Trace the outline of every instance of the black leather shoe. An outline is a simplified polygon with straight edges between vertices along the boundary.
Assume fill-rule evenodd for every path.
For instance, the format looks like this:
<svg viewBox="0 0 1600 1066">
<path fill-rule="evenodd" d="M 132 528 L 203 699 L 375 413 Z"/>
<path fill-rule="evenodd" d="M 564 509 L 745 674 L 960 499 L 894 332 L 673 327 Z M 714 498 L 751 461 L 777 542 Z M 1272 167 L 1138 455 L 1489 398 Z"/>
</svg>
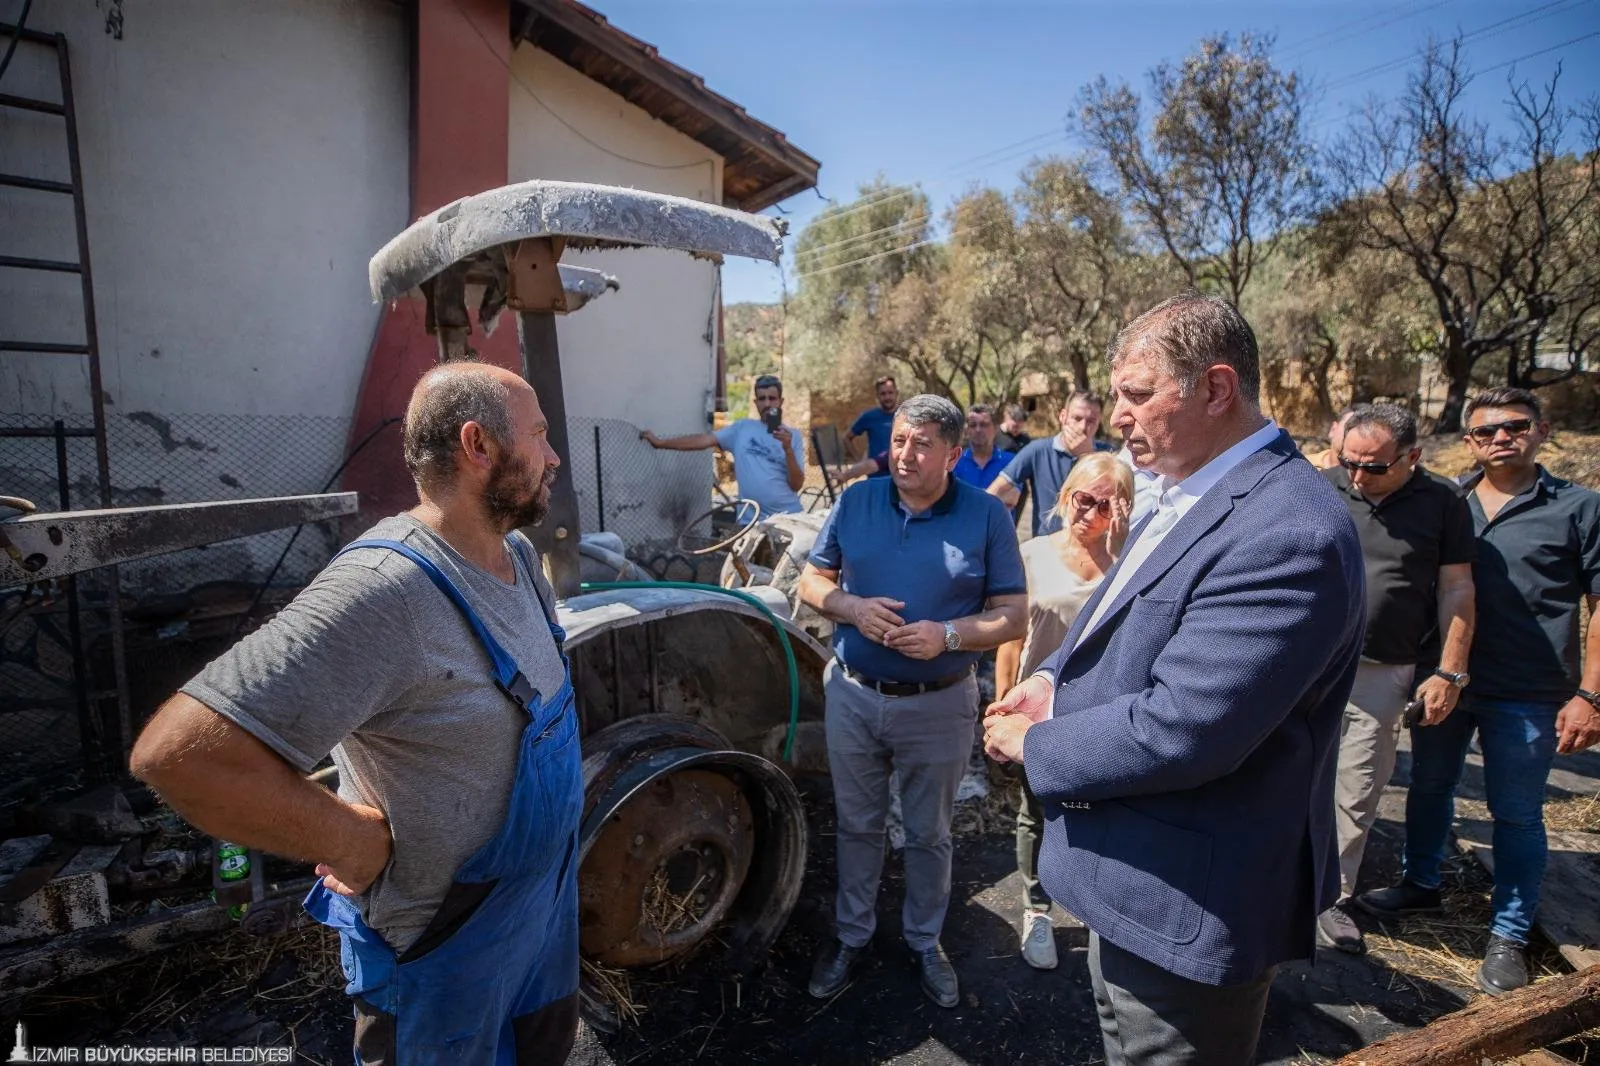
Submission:
<svg viewBox="0 0 1600 1066">
<path fill-rule="evenodd" d="M 1396 885 L 1363 893 L 1353 898 L 1351 902 L 1360 909 L 1379 918 L 1394 918 L 1406 915 L 1438 912 L 1441 908 L 1441 894 L 1438 888 L 1424 888 L 1405 879 Z"/>
<path fill-rule="evenodd" d="M 849 984 L 861 958 L 865 951 L 865 947 L 851 947 L 834 938 L 816 956 L 807 991 L 813 998 L 828 999 Z"/>
<path fill-rule="evenodd" d="M 1335 905 L 1318 916 L 1316 927 L 1316 941 L 1320 946 L 1333 948 L 1342 952 L 1356 955 L 1365 954 L 1366 948 L 1363 933 L 1342 905 Z"/>
<path fill-rule="evenodd" d="M 960 1002 L 958 979 L 951 963 L 941 946 L 936 945 L 927 949 L 913 952 L 920 974 L 922 991 L 937 1005 L 947 1008 L 955 1008 Z"/>
<path fill-rule="evenodd" d="M 1525 946 L 1497 935 L 1491 935 L 1484 960 L 1476 976 L 1477 983 L 1481 989 L 1492 995 L 1502 995 L 1529 984 Z"/>
</svg>

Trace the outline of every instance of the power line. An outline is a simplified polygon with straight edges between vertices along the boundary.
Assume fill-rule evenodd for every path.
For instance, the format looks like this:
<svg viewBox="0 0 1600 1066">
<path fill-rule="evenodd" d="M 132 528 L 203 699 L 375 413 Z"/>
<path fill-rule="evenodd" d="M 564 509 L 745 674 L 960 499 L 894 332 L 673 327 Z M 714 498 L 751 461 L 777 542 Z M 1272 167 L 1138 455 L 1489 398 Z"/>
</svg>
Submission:
<svg viewBox="0 0 1600 1066">
<path fill-rule="evenodd" d="M 1349 22 L 1304 39 L 1276 54 L 1276 58 L 1284 59 L 1307 52 L 1314 43 L 1322 48 L 1356 39 L 1398 22 L 1407 20 L 1430 10 L 1445 6 L 1453 0 L 1436 0 L 1436 2 L 1419 7 L 1414 7 L 1400 14 L 1384 18 L 1382 13 Z M 1347 29 L 1363 25 L 1367 28 L 1341 36 L 1333 36 Z M 1334 39 L 1324 41 L 1330 36 Z"/>
<path fill-rule="evenodd" d="M 1600 35 L 1600 29 L 1563 42 L 1533 51 L 1473 72 L 1475 74 L 1482 74 L 1507 67 L 1524 60 L 1555 51 Z M 1348 121 L 1354 117 L 1354 111 L 1348 110 L 1342 115 L 1328 116 L 1308 126 L 1308 131 L 1317 129 L 1336 121 Z M 1407 62 L 1415 61 L 1417 55 L 1407 56 Z"/>
<path fill-rule="evenodd" d="M 943 237 L 934 236 L 912 242 L 899 247 L 876 253 L 846 262 L 797 273 L 792 275 L 797 279 L 822 275 L 880 259 L 893 255 L 902 254 L 929 245 L 981 230 L 993 224 L 992 220 L 953 230 Z"/>
<path fill-rule="evenodd" d="M 1462 35 L 1457 39 L 1463 44 L 1489 39 L 1536 22 L 1555 14 L 1572 3 L 1572 0 L 1552 0 L 1537 8 L 1491 23 Z M 1326 91 L 1348 86 L 1408 65 L 1415 60 L 1417 53 L 1413 51 L 1405 55 L 1388 60 L 1350 75 L 1335 79 L 1323 87 Z M 1594 0 L 1577 0 L 1577 6 L 1582 6 Z"/>
<path fill-rule="evenodd" d="M 1600 29 L 1555 45 L 1519 56 L 1483 69 L 1476 73 L 1486 73 L 1512 65 L 1523 60 L 1563 48 L 1600 35 Z"/>
</svg>

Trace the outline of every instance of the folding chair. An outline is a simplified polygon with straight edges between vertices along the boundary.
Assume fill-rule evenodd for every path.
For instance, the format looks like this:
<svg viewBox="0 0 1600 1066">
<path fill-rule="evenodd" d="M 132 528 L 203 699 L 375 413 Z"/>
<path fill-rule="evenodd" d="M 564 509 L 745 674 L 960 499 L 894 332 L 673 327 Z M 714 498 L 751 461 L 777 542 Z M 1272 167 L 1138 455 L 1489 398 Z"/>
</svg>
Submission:
<svg viewBox="0 0 1600 1066">
<path fill-rule="evenodd" d="M 822 488 L 808 488 L 801 493 L 810 500 L 806 509 L 810 513 L 825 497 L 830 508 L 837 500 L 838 488 L 833 479 L 833 473 L 842 463 L 844 448 L 838 429 L 832 425 L 813 426 L 811 433 L 812 451 L 817 459 L 823 482 Z"/>
</svg>

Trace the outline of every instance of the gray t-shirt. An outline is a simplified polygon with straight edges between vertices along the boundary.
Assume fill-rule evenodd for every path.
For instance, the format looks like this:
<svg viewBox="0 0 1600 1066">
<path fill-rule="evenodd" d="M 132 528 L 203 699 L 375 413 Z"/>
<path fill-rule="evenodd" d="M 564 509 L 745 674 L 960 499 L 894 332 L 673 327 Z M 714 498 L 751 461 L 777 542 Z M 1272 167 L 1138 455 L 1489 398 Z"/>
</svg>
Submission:
<svg viewBox="0 0 1600 1066">
<path fill-rule="evenodd" d="M 393 859 L 361 900 L 364 919 L 400 953 L 423 931 L 447 892 L 456 870 L 498 830 L 506 813 L 527 714 L 497 689 L 488 657 L 460 612 L 414 562 L 388 549 L 359 549 L 334 561 L 273 619 L 205 668 L 183 690 L 267 744 L 304 773 L 331 751 L 340 772 L 340 798 L 383 810 L 395 837 Z M 553 594 L 536 566 L 530 571 L 521 552 L 512 552 L 517 581 L 510 585 L 465 560 L 438 535 L 407 514 L 380 521 L 363 536 L 402 541 L 436 563 L 455 583 L 544 700 L 558 692 L 566 676 L 541 603 L 553 606 Z M 527 561 L 538 558 L 520 533 Z"/>
</svg>

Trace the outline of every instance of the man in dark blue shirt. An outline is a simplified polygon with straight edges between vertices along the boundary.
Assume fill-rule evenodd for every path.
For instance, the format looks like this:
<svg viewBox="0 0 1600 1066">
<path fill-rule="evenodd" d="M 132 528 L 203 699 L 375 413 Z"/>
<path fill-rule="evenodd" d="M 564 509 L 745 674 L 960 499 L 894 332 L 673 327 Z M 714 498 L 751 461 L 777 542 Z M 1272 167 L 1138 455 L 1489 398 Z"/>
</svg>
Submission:
<svg viewBox="0 0 1600 1066">
<path fill-rule="evenodd" d="M 1383 918 L 1439 910 L 1442 864 L 1453 817 L 1453 798 L 1471 736 L 1478 735 L 1493 826 L 1494 874 L 1490 939 L 1476 982 L 1489 994 L 1499 995 L 1528 984 L 1526 948 L 1548 855 L 1542 811 L 1546 779 L 1555 754 L 1580 751 L 1600 741 L 1600 625 L 1591 622 L 1580 673 L 1579 608 L 1586 597 L 1592 617 L 1600 606 L 1600 495 L 1553 476 L 1536 463 L 1538 450 L 1550 433 L 1536 397 L 1526 389 L 1500 388 L 1479 395 L 1466 405 L 1466 442 L 1481 468 L 1464 486 L 1479 546 L 1473 569 L 1477 620 L 1459 705 L 1439 722 L 1412 730 L 1412 778 L 1407 801 L 1404 876 L 1400 884 L 1358 895 L 1356 905 Z"/>
<path fill-rule="evenodd" d="M 1034 536 L 1047 535 L 1061 529 L 1061 521 L 1055 510 L 1060 490 L 1075 460 L 1095 450 L 1113 450 L 1110 446 L 1094 440 L 1103 415 L 1101 399 L 1091 392 L 1080 390 L 1072 393 L 1058 411 L 1059 433 L 1048 438 L 1031 441 L 988 486 L 989 493 L 998 497 L 1010 508 L 1018 505 L 1023 487 L 1031 487 L 1033 498 L 1032 532 Z"/>
<path fill-rule="evenodd" d="M 967 446 L 961 453 L 952 472 L 953 477 L 985 490 L 1013 458 L 1013 453 L 997 448 L 993 408 L 985 404 L 978 404 L 969 408 L 966 416 Z"/>
<path fill-rule="evenodd" d="M 888 450 L 891 428 L 899 401 L 896 383 L 892 376 L 883 376 L 873 382 L 877 406 L 863 411 L 855 419 L 845 437 L 846 445 L 852 445 L 859 438 L 864 436 L 866 440 L 865 456 L 871 457 Z M 870 476 L 884 476 L 879 473 L 874 473 Z"/>
<path fill-rule="evenodd" d="M 951 822 L 954 798 L 973 746 L 978 704 L 974 667 L 981 653 L 1025 634 L 1027 597 L 1019 546 L 1007 511 L 999 501 L 950 475 L 960 453 L 962 411 L 946 398 L 924 395 L 909 399 L 896 413 L 890 447 L 890 476 L 856 483 L 843 493 L 819 535 L 799 585 L 801 600 L 835 622 L 834 653 L 825 673 L 827 745 L 837 813 L 837 938 L 818 955 L 809 986 L 810 995 L 826 1000 L 847 984 L 876 927 L 875 903 L 882 865 L 891 772 L 898 771 L 906 838 L 903 936 L 916 957 L 924 992 L 941 1007 L 959 1003 L 958 978 L 938 942 L 951 891 Z"/>
</svg>

